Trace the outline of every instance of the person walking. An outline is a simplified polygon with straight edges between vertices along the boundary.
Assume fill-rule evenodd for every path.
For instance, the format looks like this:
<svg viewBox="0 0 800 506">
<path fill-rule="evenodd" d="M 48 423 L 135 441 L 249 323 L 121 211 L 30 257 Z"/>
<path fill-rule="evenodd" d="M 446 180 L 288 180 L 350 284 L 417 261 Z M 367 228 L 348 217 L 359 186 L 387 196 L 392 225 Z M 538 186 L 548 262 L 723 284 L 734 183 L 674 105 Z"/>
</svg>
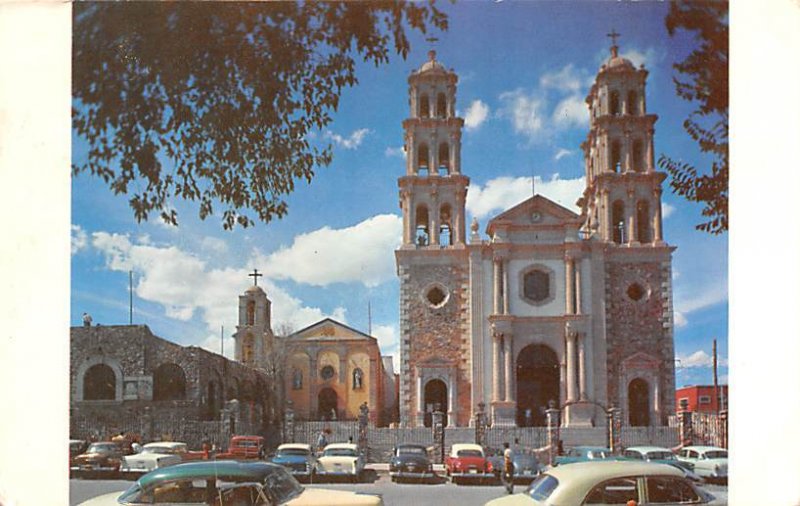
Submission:
<svg viewBox="0 0 800 506">
<path fill-rule="evenodd" d="M 319 435 L 317 439 L 317 444 L 318 452 L 321 454 L 327 444 L 328 444 L 325 433 L 324 431 L 320 431 Z"/>
<path fill-rule="evenodd" d="M 510 447 L 508 442 L 504 443 L 503 461 L 504 465 L 503 466 L 502 480 L 508 494 L 513 494 L 514 465 L 513 463 L 514 451 Z"/>
</svg>

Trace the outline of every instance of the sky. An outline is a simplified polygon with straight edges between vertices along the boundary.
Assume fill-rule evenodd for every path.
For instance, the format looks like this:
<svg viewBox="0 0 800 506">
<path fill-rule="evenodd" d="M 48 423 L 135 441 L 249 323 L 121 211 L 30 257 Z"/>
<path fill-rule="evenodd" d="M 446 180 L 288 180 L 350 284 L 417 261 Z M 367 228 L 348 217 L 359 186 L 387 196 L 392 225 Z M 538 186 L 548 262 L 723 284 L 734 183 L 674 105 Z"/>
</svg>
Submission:
<svg viewBox="0 0 800 506">
<path fill-rule="evenodd" d="M 574 205 L 585 184 L 580 144 L 588 133 L 588 115 L 584 100 L 601 64 L 609 56 L 610 30 L 620 32 L 620 54 L 648 68 L 647 112 L 657 114 L 655 152 L 693 163 L 707 162 L 681 125 L 693 106 L 675 96 L 672 65 L 690 51 L 694 41 L 682 32 L 671 38 L 664 27 L 666 3 L 557 2 L 500 2 L 442 3 L 451 27 L 434 44 L 413 33 L 411 55 L 376 68 L 370 64 L 357 65 L 358 85 L 345 90 L 331 125 L 316 134 L 315 142 L 332 142 L 335 158 L 330 166 L 318 168 L 311 184 L 300 183 L 288 200 L 290 213 L 283 219 L 245 229 L 223 230 L 219 216 L 200 221 L 194 207 L 175 200 L 180 226 L 163 225 L 157 217 L 138 225 L 124 197 L 112 195 L 103 182 L 85 174 L 72 179 L 70 324 L 80 326 L 82 312 L 90 313 L 95 323 L 114 325 L 129 323 L 129 271 L 133 272 L 133 323 L 148 325 L 155 334 L 183 345 L 196 345 L 232 356 L 238 297 L 253 281 L 246 275 L 256 268 L 265 275 L 259 281 L 273 302 L 273 330 L 298 330 L 328 316 L 359 330 L 377 336 L 383 355 L 398 355 L 399 286 L 393 257 L 402 231 L 396 179 L 405 173 L 401 121 L 408 116 L 407 75 L 426 61 L 429 48 L 437 50 L 437 59 L 459 75 L 456 110 L 465 121 L 462 144 L 462 172 L 471 178 L 466 206 L 468 222 L 477 217 L 482 235 L 489 219 L 530 196 L 532 175 L 537 192 L 579 213 Z M 673 255 L 673 287 L 675 318 L 676 386 L 712 383 L 712 340 L 717 338 L 720 383 L 728 383 L 728 272 L 727 235 L 712 236 L 693 227 L 702 220 L 700 207 L 672 194 L 665 184 L 663 196 L 664 240 L 677 248 Z M 83 140 L 73 136 L 73 159 L 78 162 L 87 149 Z"/>
</svg>

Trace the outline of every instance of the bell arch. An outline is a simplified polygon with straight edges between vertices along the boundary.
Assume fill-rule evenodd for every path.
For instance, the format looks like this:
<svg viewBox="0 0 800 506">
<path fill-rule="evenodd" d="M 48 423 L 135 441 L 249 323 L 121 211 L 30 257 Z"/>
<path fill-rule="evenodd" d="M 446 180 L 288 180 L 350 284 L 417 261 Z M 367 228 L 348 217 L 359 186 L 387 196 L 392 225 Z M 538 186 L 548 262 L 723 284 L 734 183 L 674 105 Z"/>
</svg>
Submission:
<svg viewBox="0 0 800 506">
<path fill-rule="evenodd" d="M 440 379 L 432 379 L 425 384 L 424 393 L 424 406 L 425 410 L 424 425 L 429 428 L 432 424 L 432 413 L 437 410 L 444 413 L 443 425 L 447 427 L 448 423 L 447 415 L 448 409 L 448 391 L 446 383 Z"/>
</svg>

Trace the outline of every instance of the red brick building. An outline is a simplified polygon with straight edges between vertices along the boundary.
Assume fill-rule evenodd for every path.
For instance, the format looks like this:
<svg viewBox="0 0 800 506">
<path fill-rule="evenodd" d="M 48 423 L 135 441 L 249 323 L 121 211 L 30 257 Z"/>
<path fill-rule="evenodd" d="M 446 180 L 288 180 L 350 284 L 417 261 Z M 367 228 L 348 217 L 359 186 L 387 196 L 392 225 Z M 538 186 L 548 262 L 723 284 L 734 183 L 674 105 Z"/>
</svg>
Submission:
<svg viewBox="0 0 800 506">
<path fill-rule="evenodd" d="M 718 385 L 717 389 L 718 393 L 716 397 L 714 393 L 714 386 L 702 385 L 694 385 L 680 388 L 676 390 L 676 412 L 681 411 L 680 404 L 682 399 L 688 400 L 688 410 L 692 412 L 711 413 L 716 413 L 720 409 L 727 409 L 728 399 L 728 385 Z"/>
</svg>

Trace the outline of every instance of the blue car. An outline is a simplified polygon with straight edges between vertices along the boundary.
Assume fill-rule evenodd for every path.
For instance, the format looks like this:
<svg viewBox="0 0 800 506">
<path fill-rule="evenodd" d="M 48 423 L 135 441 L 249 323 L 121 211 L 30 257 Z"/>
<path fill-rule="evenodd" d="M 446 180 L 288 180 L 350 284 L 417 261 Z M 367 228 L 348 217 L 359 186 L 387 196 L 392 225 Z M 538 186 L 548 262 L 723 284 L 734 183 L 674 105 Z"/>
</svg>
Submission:
<svg viewBox="0 0 800 506">
<path fill-rule="evenodd" d="M 289 443 L 280 445 L 277 450 L 276 454 L 272 457 L 271 461 L 284 467 L 291 472 L 295 478 L 304 480 L 313 481 L 316 476 L 318 465 L 315 455 L 310 445 L 297 443 Z"/>
</svg>

